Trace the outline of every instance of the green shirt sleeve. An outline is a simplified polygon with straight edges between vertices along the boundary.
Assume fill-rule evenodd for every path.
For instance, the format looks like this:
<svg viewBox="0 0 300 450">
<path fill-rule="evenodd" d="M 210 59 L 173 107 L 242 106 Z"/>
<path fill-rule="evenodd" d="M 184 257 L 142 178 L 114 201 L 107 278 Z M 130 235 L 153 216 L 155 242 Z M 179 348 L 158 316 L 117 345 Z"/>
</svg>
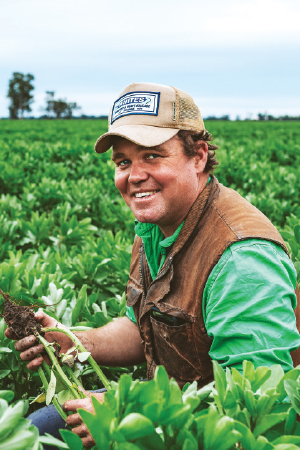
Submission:
<svg viewBox="0 0 300 450">
<path fill-rule="evenodd" d="M 134 311 L 132 307 L 126 306 L 126 317 L 128 317 L 132 322 L 136 323 L 136 319 L 134 313 Z"/>
<path fill-rule="evenodd" d="M 293 368 L 290 352 L 300 346 L 300 338 L 296 326 L 294 311 L 296 304 L 295 288 L 296 284 L 296 271 L 291 261 L 280 247 L 268 241 L 251 239 L 231 245 L 224 253 L 210 275 L 205 287 L 203 299 L 203 312 L 206 329 L 213 342 L 209 353 L 212 359 L 218 361 L 223 367 L 234 366 L 237 370 L 242 371 L 242 361 L 246 359 L 252 361 L 256 367 L 260 365 L 269 366 L 279 363 L 286 372 Z"/>
</svg>

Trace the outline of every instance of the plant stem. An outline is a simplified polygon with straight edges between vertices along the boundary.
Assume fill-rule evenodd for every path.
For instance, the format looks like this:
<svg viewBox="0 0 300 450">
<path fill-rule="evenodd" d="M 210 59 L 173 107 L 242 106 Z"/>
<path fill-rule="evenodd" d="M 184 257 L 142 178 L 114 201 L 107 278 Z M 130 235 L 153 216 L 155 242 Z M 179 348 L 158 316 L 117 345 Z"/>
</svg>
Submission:
<svg viewBox="0 0 300 450">
<path fill-rule="evenodd" d="M 43 362 L 43 368 L 44 370 L 47 374 L 50 380 L 51 376 L 51 370 L 47 363 L 44 360 Z M 61 379 L 62 384 L 64 384 L 66 390 L 67 388 L 68 390 L 69 386 L 65 384 L 65 381 Z"/>
<path fill-rule="evenodd" d="M 57 331 L 63 333 L 71 339 L 76 345 L 77 349 L 81 352 L 86 352 L 86 350 L 77 337 L 69 330 L 64 328 L 56 327 L 49 327 L 41 329 L 44 332 Z M 90 364 L 107 390 L 109 390 L 111 387 L 109 382 L 96 362 L 92 357 L 91 354 L 87 359 L 87 360 Z"/>
<path fill-rule="evenodd" d="M 67 414 L 62 410 L 61 406 L 58 402 L 55 396 L 54 396 L 52 400 L 53 403 L 58 412 L 65 421 L 67 417 Z M 43 370 L 41 366 L 38 368 L 38 372 L 43 384 L 45 390 L 47 393 L 48 386 L 48 382 L 46 378 Z M 43 363 L 43 367 L 47 366 L 47 373 L 48 371 L 48 367 L 46 363 L 44 361 Z"/>
<path fill-rule="evenodd" d="M 76 386 L 81 387 L 83 390 L 83 386 L 82 385 L 73 372 L 72 369 L 67 366 L 66 365 L 65 369 L 67 372 L 68 377 L 73 380 L 74 384 L 76 384 Z M 46 370 L 49 377 L 50 379 L 51 375 L 51 371 L 48 365 L 47 365 L 44 360 L 43 364 L 44 370 Z M 78 395 L 80 395 L 80 398 L 85 398 L 87 397 L 82 391 L 78 390 Z M 63 380 L 59 380 L 64 384 L 66 389 L 69 389 L 69 386 L 66 386 Z"/>
<path fill-rule="evenodd" d="M 40 343 L 42 343 L 52 363 L 58 374 L 64 383 L 67 387 L 72 393 L 75 398 L 80 399 L 81 397 L 77 391 L 73 387 L 71 382 L 70 382 L 60 366 L 51 348 L 49 348 L 49 342 L 45 339 L 38 333 L 37 332 L 36 336 Z"/>
<path fill-rule="evenodd" d="M 41 366 L 39 366 L 38 371 L 40 377 L 44 388 L 46 391 L 48 388 L 48 382 L 46 378 L 43 370 Z"/>
<path fill-rule="evenodd" d="M 82 384 L 80 382 L 76 376 L 75 376 L 73 371 L 70 367 L 66 366 L 65 368 L 68 375 L 70 379 L 72 379 L 75 384 L 79 387 L 83 388 Z"/>
</svg>

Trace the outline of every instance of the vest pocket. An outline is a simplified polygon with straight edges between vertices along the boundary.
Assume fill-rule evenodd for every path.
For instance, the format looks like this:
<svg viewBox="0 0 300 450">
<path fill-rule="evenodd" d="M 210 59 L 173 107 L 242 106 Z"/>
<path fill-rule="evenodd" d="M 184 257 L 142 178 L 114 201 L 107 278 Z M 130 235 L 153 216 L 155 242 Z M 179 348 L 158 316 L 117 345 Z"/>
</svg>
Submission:
<svg viewBox="0 0 300 450">
<path fill-rule="evenodd" d="M 189 322 L 176 326 L 171 326 L 150 317 L 153 332 L 154 354 L 156 365 L 164 365 L 169 376 L 174 378 L 183 382 L 192 382 L 193 380 L 201 378 L 202 372 L 202 367 L 197 355 L 193 334 L 193 324 Z"/>
</svg>

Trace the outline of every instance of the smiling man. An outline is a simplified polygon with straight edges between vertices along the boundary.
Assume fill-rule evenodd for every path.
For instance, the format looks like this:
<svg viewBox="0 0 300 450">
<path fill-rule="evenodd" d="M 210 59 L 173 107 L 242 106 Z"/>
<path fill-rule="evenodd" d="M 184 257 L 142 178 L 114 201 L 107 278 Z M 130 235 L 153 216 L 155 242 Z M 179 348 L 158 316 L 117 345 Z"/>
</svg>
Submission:
<svg viewBox="0 0 300 450">
<path fill-rule="evenodd" d="M 127 315 L 99 329 L 75 333 L 99 364 L 107 366 L 120 366 L 136 364 L 146 360 L 148 379 L 153 377 L 156 366 L 161 364 L 180 386 L 196 380 L 199 388 L 213 380 L 212 360 L 216 360 L 224 367 L 234 367 L 241 371 L 243 359 L 251 360 L 255 366 L 278 364 L 286 371 L 299 361 L 300 338 L 296 325 L 297 303 L 296 272 L 289 258 L 285 243 L 276 229 L 264 215 L 236 192 L 220 184 L 212 173 L 217 163 L 211 136 L 205 129 L 199 109 L 188 94 L 171 87 L 146 83 L 128 85 L 114 103 L 109 118 L 109 131 L 98 139 L 95 149 L 100 154 L 113 147 L 112 158 L 115 164 L 115 185 L 136 218 L 136 237 L 133 246 L 129 280 L 127 286 Z M 76 412 L 78 408 L 92 409 L 90 399 L 65 402 L 64 410 L 74 412 L 66 421 L 81 438 L 86 446 L 92 445 L 92 438 Z M 22 359 L 30 361 L 28 367 L 35 370 L 44 359 L 39 355 L 42 349 L 32 336 L 16 343 Z M 72 345 L 62 335 L 53 333 L 47 339 L 56 339 L 64 352 Z M 53 326 L 57 321 L 40 311 L 35 318 L 45 326 Z M 51 430 L 40 427 L 41 432 Z M 8 329 L 6 335 L 13 338 Z"/>
</svg>

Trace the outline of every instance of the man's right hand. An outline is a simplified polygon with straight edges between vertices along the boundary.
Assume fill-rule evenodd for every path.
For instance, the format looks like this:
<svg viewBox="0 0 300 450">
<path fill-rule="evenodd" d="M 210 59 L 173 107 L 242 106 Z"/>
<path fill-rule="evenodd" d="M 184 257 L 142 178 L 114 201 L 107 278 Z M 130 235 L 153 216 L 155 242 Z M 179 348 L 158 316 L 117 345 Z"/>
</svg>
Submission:
<svg viewBox="0 0 300 450">
<path fill-rule="evenodd" d="M 29 370 L 37 370 L 44 360 L 49 364 L 49 360 L 46 354 L 43 356 L 39 355 L 44 352 L 44 346 L 38 342 L 35 336 L 31 335 L 20 340 L 15 343 L 15 349 L 21 352 L 20 356 L 23 361 L 30 361 L 27 366 Z M 64 334 L 60 332 L 47 332 L 44 337 L 48 342 L 52 342 L 56 341 L 61 347 L 61 352 L 64 353 L 75 344 Z M 55 327 L 57 326 L 65 328 L 62 324 L 58 323 L 55 319 L 49 316 L 42 311 L 38 311 L 35 315 L 35 320 L 43 326 L 41 327 Z M 8 327 L 5 331 L 5 336 L 11 339 L 14 339 L 14 335 Z"/>
</svg>

